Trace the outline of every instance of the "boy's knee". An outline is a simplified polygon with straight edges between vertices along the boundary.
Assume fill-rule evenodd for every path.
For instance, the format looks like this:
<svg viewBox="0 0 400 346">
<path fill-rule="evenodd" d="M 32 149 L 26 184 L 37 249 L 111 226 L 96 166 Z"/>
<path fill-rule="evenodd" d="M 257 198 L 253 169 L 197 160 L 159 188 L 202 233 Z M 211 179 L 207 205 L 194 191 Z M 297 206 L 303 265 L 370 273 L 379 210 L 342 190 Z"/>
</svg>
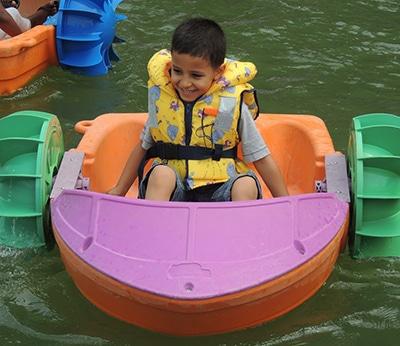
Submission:
<svg viewBox="0 0 400 346">
<path fill-rule="evenodd" d="M 150 174 L 147 186 L 145 195 L 145 199 L 154 200 L 170 200 L 172 194 L 175 188 L 176 184 L 176 174 L 172 169 L 164 165 L 160 165 L 153 168 Z"/>
<path fill-rule="evenodd" d="M 231 196 L 232 201 L 247 200 L 253 200 L 257 199 L 258 195 L 258 191 L 257 184 L 254 178 L 253 178 L 249 176 L 244 176 L 239 178 L 234 182 L 234 183 L 232 187 Z"/>
<path fill-rule="evenodd" d="M 171 185 L 175 186 L 176 180 L 176 175 L 174 171 L 169 167 L 165 165 L 159 165 L 153 168 L 149 178 L 149 184 L 154 185 L 160 186 L 164 186 L 166 187 Z"/>
</svg>

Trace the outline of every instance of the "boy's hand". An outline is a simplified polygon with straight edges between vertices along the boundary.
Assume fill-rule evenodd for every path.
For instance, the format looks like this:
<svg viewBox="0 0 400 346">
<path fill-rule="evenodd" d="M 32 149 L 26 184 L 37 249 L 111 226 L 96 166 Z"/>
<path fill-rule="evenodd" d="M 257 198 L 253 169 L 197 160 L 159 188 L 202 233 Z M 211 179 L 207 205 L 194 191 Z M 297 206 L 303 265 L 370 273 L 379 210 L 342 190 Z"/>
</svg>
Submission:
<svg viewBox="0 0 400 346">
<path fill-rule="evenodd" d="M 58 9 L 58 1 L 51 0 L 50 2 L 40 7 L 38 10 L 42 10 L 47 12 L 47 16 L 52 16 L 57 13 Z"/>
</svg>

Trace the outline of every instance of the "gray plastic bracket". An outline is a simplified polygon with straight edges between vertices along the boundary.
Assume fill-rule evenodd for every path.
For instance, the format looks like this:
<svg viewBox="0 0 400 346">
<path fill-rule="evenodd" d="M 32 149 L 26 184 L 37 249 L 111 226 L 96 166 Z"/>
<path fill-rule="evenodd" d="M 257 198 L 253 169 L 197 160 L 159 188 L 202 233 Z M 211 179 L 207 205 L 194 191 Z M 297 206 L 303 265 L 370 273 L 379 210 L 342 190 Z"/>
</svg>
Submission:
<svg viewBox="0 0 400 346">
<path fill-rule="evenodd" d="M 88 186 L 88 179 L 82 177 L 80 173 L 84 157 L 84 153 L 75 150 L 71 151 L 72 150 L 65 152 L 57 175 L 50 195 L 50 199 L 57 198 L 61 194 L 62 190 L 67 189 L 84 188 Z"/>
<path fill-rule="evenodd" d="M 340 200 L 350 203 L 349 181 L 348 179 L 347 170 L 346 159 L 344 155 L 340 153 L 333 153 L 325 156 L 325 164 L 326 176 L 327 192 L 335 193 Z"/>
</svg>

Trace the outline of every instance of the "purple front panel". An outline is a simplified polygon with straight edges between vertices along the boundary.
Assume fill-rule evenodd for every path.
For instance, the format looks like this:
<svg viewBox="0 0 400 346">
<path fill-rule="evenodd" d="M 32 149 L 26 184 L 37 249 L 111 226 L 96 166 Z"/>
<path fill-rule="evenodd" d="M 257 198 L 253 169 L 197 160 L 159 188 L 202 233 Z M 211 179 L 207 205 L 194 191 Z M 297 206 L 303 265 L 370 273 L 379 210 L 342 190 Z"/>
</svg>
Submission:
<svg viewBox="0 0 400 346">
<path fill-rule="evenodd" d="M 334 237 L 345 221 L 348 206 L 331 194 L 312 194 L 248 202 L 206 203 L 156 202 L 130 199 L 83 191 L 70 190 L 62 193 L 52 204 L 52 217 L 54 228 L 73 251 L 83 260 L 101 272 L 127 285 L 165 296 L 186 299 L 196 299 L 213 297 L 246 289 L 271 280 L 292 270 L 304 263 L 321 251 Z"/>
<path fill-rule="evenodd" d="M 229 203 L 230 208 L 215 208 L 215 204 L 209 204 L 203 207 L 197 208 L 195 216 L 196 230 L 193 235 L 193 246 L 190 253 L 194 259 L 204 261 L 221 262 L 221 263 L 253 260 L 257 257 L 267 256 L 283 248 L 291 247 L 293 240 L 291 236 L 282 236 L 281 229 L 292 229 L 292 223 L 293 218 L 287 214 L 290 210 L 290 202 L 287 200 L 276 200 L 275 204 L 253 203 L 243 206 L 243 203 Z M 267 217 L 271 214 L 275 215 L 272 219 Z"/>
<path fill-rule="evenodd" d="M 116 253 L 122 257 L 136 259 L 146 261 L 165 261 L 176 260 L 183 261 L 186 257 L 186 247 L 188 236 L 188 231 L 187 227 L 189 215 L 189 211 L 187 207 L 175 209 L 173 217 L 170 217 L 172 211 L 167 207 L 160 207 L 155 210 L 152 206 L 142 205 L 136 208 L 132 208 L 131 205 L 124 203 L 125 199 L 114 200 L 100 199 L 98 205 L 98 213 L 96 226 L 96 244 Z M 141 221 L 145 219 L 145 224 Z M 168 233 L 168 239 L 165 238 Z"/>
</svg>

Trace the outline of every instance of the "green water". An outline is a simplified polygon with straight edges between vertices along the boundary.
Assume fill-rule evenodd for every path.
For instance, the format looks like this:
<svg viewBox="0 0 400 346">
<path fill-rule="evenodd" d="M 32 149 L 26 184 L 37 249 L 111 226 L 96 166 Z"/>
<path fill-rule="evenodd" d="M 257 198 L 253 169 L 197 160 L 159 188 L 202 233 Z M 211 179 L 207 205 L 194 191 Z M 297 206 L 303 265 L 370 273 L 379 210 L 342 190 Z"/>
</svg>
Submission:
<svg viewBox="0 0 400 346">
<path fill-rule="evenodd" d="M 0 99 L 0 117 L 22 109 L 41 110 L 56 114 L 62 123 L 67 148 L 75 146 L 80 138 L 72 131 L 75 122 L 109 112 L 137 112 L 146 110 L 146 62 L 156 50 L 168 46 L 171 33 L 179 22 L 191 15 L 210 16 L 221 24 L 227 35 L 229 57 L 256 62 L 259 72 L 255 84 L 263 112 L 312 114 L 320 116 L 326 123 L 338 150 L 346 150 L 350 119 L 356 115 L 375 112 L 400 113 L 400 4 L 399 0 L 317 1 L 308 0 L 196 1 L 125 1 L 119 9 L 130 18 L 119 25 L 118 32 L 127 42 L 116 47 L 122 61 L 105 77 L 93 78 L 72 75 L 58 68 L 51 68 L 14 96 Z M 327 282 L 315 296 L 290 313 L 270 323 L 249 330 L 211 337 L 177 338 L 155 334 L 123 323 L 105 315 L 83 298 L 65 271 L 57 249 L 48 250 L 24 251 L 0 249 L 0 344 L 47 345 L 249 345 L 398 345 L 400 334 L 400 259 L 352 260 L 347 252 L 341 255 L 334 271 Z"/>
</svg>

